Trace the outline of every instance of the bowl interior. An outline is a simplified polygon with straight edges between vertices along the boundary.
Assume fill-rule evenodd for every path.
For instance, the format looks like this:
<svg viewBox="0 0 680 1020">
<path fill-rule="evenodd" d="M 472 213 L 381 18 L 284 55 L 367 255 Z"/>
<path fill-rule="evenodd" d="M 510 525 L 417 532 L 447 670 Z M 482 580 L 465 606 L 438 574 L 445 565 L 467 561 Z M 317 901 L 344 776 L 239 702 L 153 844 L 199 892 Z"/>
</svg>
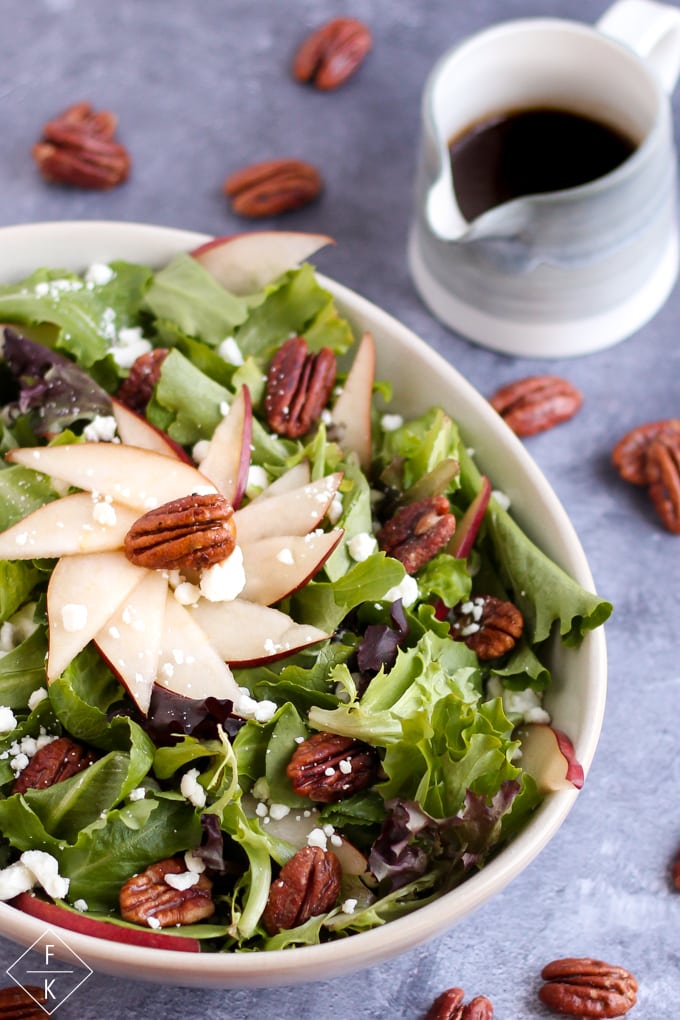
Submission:
<svg viewBox="0 0 680 1020">
<path fill-rule="evenodd" d="M 130 946 L 72 932 L 62 933 L 67 945 L 92 967 L 110 974 L 166 983 L 210 987 L 264 987 L 326 979 L 384 961 L 448 929 L 503 888 L 531 862 L 558 829 L 575 801 L 575 789 L 549 795 L 521 834 L 487 866 L 456 889 L 410 915 L 379 928 L 332 943 L 277 952 L 229 954 L 189 954 Z M 421 413 L 433 404 L 441 404 L 457 421 L 481 468 L 488 474 L 494 487 L 509 494 L 513 514 L 533 540 L 586 589 L 593 590 L 593 581 L 582 547 L 561 503 L 526 450 L 482 396 L 458 372 L 403 325 L 371 303 L 336 282 L 320 276 L 358 332 L 368 329 L 374 334 L 378 352 L 377 376 L 390 379 L 394 388 L 393 407 L 404 414 Z M 206 235 L 140 224 L 85 222 L 37 224 L 0 229 L 0 282 L 18 280 L 41 265 L 81 270 L 96 262 L 123 259 L 160 266 L 180 251 L 189 251 L 208 240 Z M 606 647 L 602 628 L 589 633 L 579 648 L 553 647 L 551 667 L 556 678 L 547 703 L 557 726 L 569 732 L 586 773 L 596 750 L 604 709 L 606 681 Z M 0 903 L 0 934 L 29 946 L 45 932 L 45 923 Z"/>
</svg>

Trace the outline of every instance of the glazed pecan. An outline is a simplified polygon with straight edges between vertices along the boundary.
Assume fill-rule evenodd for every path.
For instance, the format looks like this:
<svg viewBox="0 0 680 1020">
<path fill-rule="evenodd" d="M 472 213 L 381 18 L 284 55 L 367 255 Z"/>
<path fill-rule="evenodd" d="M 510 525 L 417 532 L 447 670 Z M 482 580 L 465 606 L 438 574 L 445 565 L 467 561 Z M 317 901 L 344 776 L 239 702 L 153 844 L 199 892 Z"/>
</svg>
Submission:
<svg viewBox="0 0 680 1020">
<path fill-rule="evenodd" d="M 453 987 L 440 994 L 430 1008 L 424 1020 L 493 1020 L 494 1011 L 490 1000 L 484 996 L 477 996 L 464 1005 L 464 993 L 461 988 Z"/>
<path fill-rule="evenodd" d="M 672 445 L 680 443 L 680 419 L 667 419 L 638 425 L 623 436 L 612 450 L 612 463 L 624 480 L 639 486 L 648 484 L 646 461 L 648 449 L 653 442 L 660 440 Z"/>
<path fill-rule="evenodd" d="M 282 868 L 277 879 L 271 885 L 267 902 L 262 917 L 263 924 L 270 935 L 299 926 L 312 917 L 325 913 L 334 907 L 339 897 L 342 874 L 340 862 L 335 854 L 315 846 L 307 846 L 298 851 Z"/>
<path fill-rule="evenodd" d="M 499 388 L 490 399 L 490 403 L 517 435 L 523 437 L 529 436 L 548 429 L 571 418 L 579 410 L 583 401 L 582 394 L 569 381 L 553 375 L 543 375 L 524 378 Z"/>
<path fill-rule="evenodd" d="M 336 360 L 334 352 L 329 348 L 323 348 L 316 353 L 310 352 L 306 340 L 299 335 L 286 340 L 273 357 L 268 371 L 264 404 L 266 419 L 271 429 L 279 435 L 289 438 L 298 438 L 306 434 L 319 418 L 331 394 L 336 376 Z"/>
<path fill-rule="evenodd" d="M 152 569 L 202 569 L 226 559 L 235 548 L 236 536 L 232 506 L 221 494 L 194 494 L 176 499 L 148 512 L 136 520 L 125 536 L 124 549 L 126 557 L 136 565 Z"/>
<path fill-rule="evenodd" d="M 89 102 L 82 102 L 73 105 L 53 119 L 44 126 L 41 140 L 33 146 L 32 153 L 44 178 L 49 181 L 92 189 L 109 189 L 122 183 L 128 176 L 131 162 L 128 150 L 114 139 L 118 118 L 109 111 L 94 112 Z"/>
<path fill-rule="evenodd" d="M 12 787 L 12 793 L 23 793 L 30 789 L 44 789 L 70 778 L 86 768 L 96 760 L 96 754 L 69 738 L 60 737 L 40 748 L 30 760 L 25 769 L 19 774 Z"/>
<path fill-rule="evenodd" d="M 451 610 L 451 636 L 456 640 L 462 640 L 482 661 L 497 658 L 512 649 L 523 633 L 523 618 L 519 609 L 511 601 L 505 601 L 490 595 L 483 595 L 459 604 Z"/>
<path fill-rule="evenodd" d="M 565 958 L 554 961 L 543 968 L 541 975 L 546 982 L 539 990 L 539 997 L 544 1004 L 561 1014 L 582 1018 L 616 1018 L 624 1015 L 636 1004 L 637 982 L 627 969 L 589 958 Z"/>
<path fill-rule="evenodd" d="M 674 534 L 680 534 L 680 435 L 673 440 L 667 438 L 654 440 L 648 447 L 646 455 L 646 471 L 649 495 L 664 526 Z"/>
<path fill-rule="evenodd" d="M 193 924 L 213 915 L 215 907 L 212 897 L 212 881 L 204 874 L 199 874 L 188 886 L 180 879 L 175 887 L 166 880 L 168 876 L 187 874 L 185 862 L 174 858 L 169 858 L 152 865 L 142 872 L 127 880 L 121 888 L 119 896 L 120 913 L 125 920 L 154 928 Z"/>
<path fill-rule="evenodd" d="M 296 51 L 292 67 L 293 75 L 298 81 L 312 84 L 320 90 L 332 90 L 346 82 L 357 70 L 372 47 L 372 33 L 366 24 L 354 17 L 337 17 L 327 22 L 309 34 Z"/>
<path fill-rule="evenodd" d="M 164 348 L 156 348 L 140 356 L 133 362 L 128 377 L 122 381 L 116 397 L 129 408 L 139 414 L 143 415 L 159 380 L 162 364 L 168 354 L 168 350 Z"/>
<path fill-rule="evenodd" d="M 379 761 L 376 751 L 367 744 L 352 738 L 320 731 L 298 745 L 287 766 L 286 772 L 296 793 L 322 803 L 334 803 L 372 784 L 377 776 Z"/>
<path fill-rule="evenodd" d="M 315 167 L 305 161 L 297 159 L 276 159 L 250 165 L 231 174 L 224 182 L 223 190 L 230 199 L 233 212 L 244 217 L 255 218 L 272 216 L 297 209 L 315 200 L 322 191 L 323 184 L 321 176 Z"/>
<path fill-rule="evenodd" d="M 380 548 L 390 556 L 399 560 L 409 574 L 413 574 L 445 547 L 455 531 L 456 520 L 451 511 L 448 499 L 443 494 L 419 500 L 401 508 L 385 524 L 377 536 Z"/>
<path fill-rule="evenodd" d="M 18 986 L 13 984 L 12 986 L 0 989 L 0 1020 L 44 1020 L 47 1010 L 47 994 L 42 987 L 30 985 Z"/>
</svg>

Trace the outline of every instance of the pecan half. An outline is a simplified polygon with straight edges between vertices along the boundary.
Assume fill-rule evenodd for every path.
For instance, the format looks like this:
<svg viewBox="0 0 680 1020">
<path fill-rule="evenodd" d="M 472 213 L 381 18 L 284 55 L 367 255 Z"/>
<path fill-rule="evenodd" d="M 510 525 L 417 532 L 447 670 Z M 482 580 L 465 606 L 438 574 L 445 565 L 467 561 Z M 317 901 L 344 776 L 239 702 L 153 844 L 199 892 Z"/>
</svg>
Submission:
<svg viewBox="0 0 680 1020">
<path fill-rule="evenodd" d="M 322 191 L 323 184 L 321 176 L 316 168 L 301 159 L 275 159 L 250 165 L 233 173 L 224 180 L 223 190 L 230 199 L 233 212 L 244 217 L 255 218 L 273 216 L 300 208 L 316 199 Z"/>
<path fill-rule="evenodd" d="M 675 890 L 680 891 L 680 847 L 672 859 L 670 873 L 671 882 Z"/>
<path fill-rule="evenodd" d="M 564 958 L 552 962 L 542 969 L 541 976 L 547 983 L 539 989 L 539 997 L 545 1005 L 562 1014 L 582 1018 L 613 1018 L 625 1015 L 636 1003 L 637 983 L 631 973 L 623 968 L 590 958 Z"/>
<path fill-rule="evenodd" d="M 44 789 L 72 777 L 96 761 L 96 754 L 69 738 L 60 737 L 40 748 L 30 760 L 27 766 L 17 777 L 12 787 L 12 793 L 23 793 L 30 789 Z"/>
<path fill-rule="evenodd" d="M 376 779 L 379 766 L 379 758 L 374 748 L 356 739 L 331 733 L 319 732 L 299 744 L 287 765 L 286 772 L 296 793 L 322 803 L 334 803 L 372 784 Z"/>
<path fill-rule="evenodd" d="M 289 438 L 298 438 L 306 434 L 318 420 L 331 394 L 336 376 L 336 360 L 334 352 L 329 348 L 323 348 L 316 353 L 310 352 L 306 340 L 299 335 L 285 341 L 273 357 L 268 371 L 264 404 L 266 419 L 271 429 L 279 435 Z"/>
<path fill-rule="evenodd" d="M 388 555 L 399 560 L 409 574 L 413 574 L 445 547 L 455 531 L 456 521 L 446 496 L 438 495 L 413 502 L 401 508 L 385 524 L 378 535 L 378 545 Z"/>
<path fill-rule="evenodd" d="M 299 926 L 314 916 L 325 913 L 335 907 L 340 891 L 342 874 L 340 862 L 335 854 L 315 846 L 307 846 L 298 851 L 282 868 L 277 879 L 271 885 L 267 902 L 262 917 L 263 924 L 270 935 Z"/>
<path fill-rule="evenodd" d="M 524 621 L 520 611 L 511 601 L 505 601 L 490 595 L 476 596 L 467 602 L 460 603 L 451 610 L 451 635 L 454 639 L 463 641 L 482 661 L 497 658 L 512 649 L 522 634 Z"/>
<path fill-rule="evenodd" d="M 551 428 L 571 418 L 581 408 L 583 397 L 579 390 L 566 380 L 553 375 L 542 375 L 524 378 L 499 388 L 492 396 L 489 402 L 518 436 L 526 437 Z"/>
<path fill-rule="evenodd" d="M 41 140 L 33 146 L 32 153 L 44 178 L 48 181 L 91 189 L 107 189 L 117 186 L 128 178 L 131 162 L 127 149 L 114 139 L 118 118 L 110 111 L 94 112 L 90 103 L 82 102 L 71 106 L 44 126 Z"/>
<path fill-rule="evenodd" d="M 121 888 L 119 896 L 120 913 L 125 920 L 155 928 L 191 924 L 208 918 L 214 913 L 215 907 L 212 897 L 212 881 L 204 874 L 199 874 L 192 884 L 185 887 L 183 882 L 178 882 L 179 888 L 166 881 L 168 876 L 187 874 L 184 862 L 174 858 L 169 858 L 156 863 L 140 873 L 127 880 Z"/>
<path fill-rule="evenodd" d="M 454 987 L 443 992 L 435 999 L 424 1020 L 493 1020 L 494 1013 L 492 1004 L 489 999 L 484 996 L 477 996 L 464 1005 L 464 991 L 460 988 Z"/>
<path fill-rule="evenodd" d="M 646 474 L 649 487 L 648 492 L 658 514 L 665 527 L 674 534 L 680 534 L 680 435 L 673 439 L 656 439 L 649 445 L 646 455 Z"/>
<path fill-rule="evenodd" d="M 0 989 L 0 1020 L 44 1020 L 47 1010 L 47 994 L 42 987 L 30 985 L 18 986 L 13 984 L 12 986 Z"/>
<path fill-rule="evenodd" d="M 612 452 L 612 463 L 623 479 L 633 484 L 642 486 L 648 483 L 646 463 L 647 453 L 650 446 L 656 440 L 667 441 L 671 444 L 680 442 L 680 419 L 668 419 L 639 425 L 628 432 L 618 441 Z"/>
<path fill-rule="evenodd" d="M 168 353 L 168 348 L 156 348 L 140 356 L 133 362 L 128 376 L 121 384 L 117 393 L 117 398 L 129 408 L 139 414 L 143 415 L 152 396 L 155 388 L 160 378 L 161 367 Z"/>
<path fill-rule="evenodd" d="M 176 499 L 148 512 L 136 520 L 127 533 L 124 540 L 125 555 L 133 564 L 151 569 L 202 569 L 228 558 L 236 545 L 236 534 L 232 506 L 221 494 L 193 494 Z"/>
<path fill-rule="evenodd" d="M 309 34 L 297 49 L 293 61 L 292 69 L 293 75 L 298 81 L 312 84 L 320 90 L 332 90 L 346 82 L 357 70 L 372 47 L 372 33 L 365 23 L 353 17 L 337 17 L 327 22 Z"/>
</svg>

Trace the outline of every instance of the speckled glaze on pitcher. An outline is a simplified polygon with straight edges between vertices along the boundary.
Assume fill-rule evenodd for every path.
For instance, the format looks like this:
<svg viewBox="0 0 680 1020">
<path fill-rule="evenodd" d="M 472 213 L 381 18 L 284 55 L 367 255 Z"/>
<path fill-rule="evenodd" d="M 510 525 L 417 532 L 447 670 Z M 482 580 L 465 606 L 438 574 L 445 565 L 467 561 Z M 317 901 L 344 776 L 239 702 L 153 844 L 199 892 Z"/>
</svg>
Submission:
<svg viewBox="0 0 680 1020">
<path fill-rule="evenodd" d="M 427 306 L 447 325 L 472 340 L 505 353 L 536 357 L 560 357 L 586 353 L 611 345 L 635 332 L 657 312 L 671 291 L 678 273 L 678 234 L 676 214 L 676 162 L 669 96 L 680 72 L 680 9 L 650 0 L 618 0 L 594 26 L 553 18 L 525 19 L 499 24 L 461 43 L 441 58 L 428 78 L 423 97 L 421 146 L 409 256 L 413 280 Z M 494 207 L 468 223 L 457 205 L 448 149 L 450 139 L 491 114 L 533 106 L 567 109 L 608 123 L 636 141 L 635 151 L 615 170 L 586 184 L 565 190 L 517 198 Z"/>
</svg>

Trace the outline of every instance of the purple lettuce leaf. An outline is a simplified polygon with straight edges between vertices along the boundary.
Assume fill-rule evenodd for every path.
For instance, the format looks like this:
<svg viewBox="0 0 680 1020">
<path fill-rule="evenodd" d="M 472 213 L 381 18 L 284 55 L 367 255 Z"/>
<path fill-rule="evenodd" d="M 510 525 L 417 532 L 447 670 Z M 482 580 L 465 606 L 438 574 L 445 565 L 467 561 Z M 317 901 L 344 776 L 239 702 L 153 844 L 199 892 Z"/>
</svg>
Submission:
<svg viewBox="0 0 680 1020">
<path fill-rule="evenodd" d="M 384 624 L 371 624 L 367 626 L 362 640 L 357 649 L 357 664 L 361 674 L 375 675 L 383 666 L 386 671 L 392 668 L 396 661 L 399 646 L 407 636 L 409 629 L 401 599 L 397 599 L 391 606 L 390 617 L 394 627 Z"/>
</svg>

